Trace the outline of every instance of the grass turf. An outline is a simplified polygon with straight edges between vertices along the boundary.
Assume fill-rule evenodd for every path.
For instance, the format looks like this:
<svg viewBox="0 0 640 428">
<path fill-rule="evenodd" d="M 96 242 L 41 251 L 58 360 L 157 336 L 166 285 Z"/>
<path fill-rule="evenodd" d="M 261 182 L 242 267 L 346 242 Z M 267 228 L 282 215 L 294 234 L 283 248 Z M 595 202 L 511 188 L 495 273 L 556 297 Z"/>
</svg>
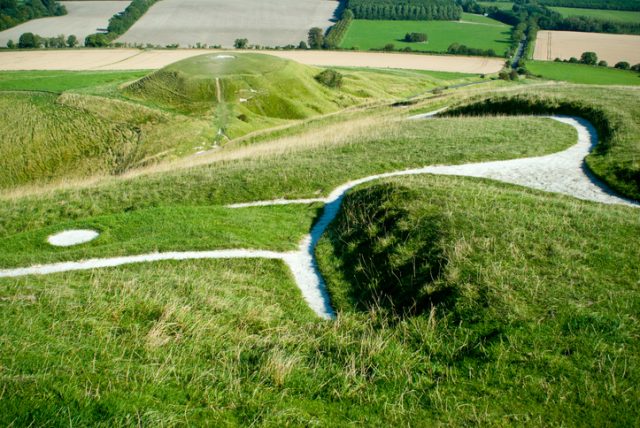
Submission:
<svg viewBox="0 0 640 428">
<path fill-rule="evenodd" d="M 592 66 L 581 64 L 576 64 L 542 61 L 526 61 L 526 68 L 532 73 L 547 79 L 554 80 L 564 81 L 581 84 L 608 85 L 640 85 L 640 73 L 637 72 L 604 67 Z"/>
<path fill-rule="evenodd" d="M 1 424 L 148 425 L 331 425 L 516 424 L 571 425 L 587 420 L 597 424 L 636 425 L 640 417 L 637 410 L 639 373 L 638 270 L 639 247 L 628 237 L 640 233 L 638 214 L 631 208 L 607 206 L 481 180 L 446 177 L 416 177 L 391 180 L 391 185 L 411 188 L 412 198 L 394 200 L 395 208 L 407 211 L 406 222 L 420 222 L 424 206 L 439 212 L 448 231 L 443 247 L 447 262 L 441 277 L 459 292 L 450 305 L 407 316 L 395 316 L 380 307 L 362 310 L 336 298 L 339 315 L 337 322 L 318 321 L 304 304 L 281 262 L 256 260 L 167 262 L 40 277 L 0 280 L 2 382 L 6 387 L 0 406 Z M 349 288 L 327 238 L 319 248 L 320 264 L 333 296 Z"/>
<path fill-rule="evenodd" d="M 481 19 L 483 23 L 465 23 L 449 21 L 386 21 L 354 20 L 340 46 L 346 49 L 355 48 L 363 50 L 376 49 L 381 49 L 388 44 L 393 44 L 397 50 L 410 46 L 411 50 L 441 53 L 446 51 L 451 44 L 456 43 L 470 47 L 488 50 L 493 48 L 498 55 L 503 55 L 509 47 L 510 41 L 510 27 L 497 21 L 469 14 L 464 14 L 462 20 L 476 20 Z M 427 43 L 407 43 L 403 41 L 405 33 L 418 32 L 426 33 L 429 39 Z M 483 25 L 488 22 L 493 22 L 489 25 Z"/>
<path fill-rule="evenodd" d="M 324 196 L 343 182 L 373 174 L 432 164 L 450 164 L 533 156 L 556 152 L 575 144 L 576 134 L 572 128 L 549 119 L 535 118 L 472 118 L 406 122 L 373 120 L 354 133 L 349 133 L 351 122 L 330 132 L 330 139 L 323 133 L 307 142 L 296 136 L 291 146 L 286 140 L 278 142 L 275 148 L 261 152 L 259 145 L 240 150 L 240 158 L 212 163 L 208 165 L 161 174 L 154 174 L 101 186 L 68 190 L 37 197 L 4 200 L 0 207 L 0 237 L 50 226 L 73 219 L 120 213 L 125 210 L 172 205 L 199 206 L 281 198 L 299 198 Z M 527 135 L 535 144 L 521 145 L 520 135 Z"/>
<path fill-rule="evenodd" d="M 278 251 L 297 251 L 301 238 L 311 230 L 312 221 L 320 206 L 312 205 L 307 207 L 293 206 L 279 206 L 259 209 L 253 208 L 238 210 L 214 206 L 167 206 L 137 210 L 126 209 L 123 213 L 84 218 L 80 220 L 60 223 L 50 227 L 13 235 L 0 241 L 0 267 L 29 265 L 103 257 L 112 257 L 157 252 L 182 251 L 196 251 L 245 248 Z M 101 236 L 85 245 L 70 247 L 54 247 L 48 244 L 47 237 L 58 232 L 73 229 L 89 229 L 98 231 Z"/>
</svg>

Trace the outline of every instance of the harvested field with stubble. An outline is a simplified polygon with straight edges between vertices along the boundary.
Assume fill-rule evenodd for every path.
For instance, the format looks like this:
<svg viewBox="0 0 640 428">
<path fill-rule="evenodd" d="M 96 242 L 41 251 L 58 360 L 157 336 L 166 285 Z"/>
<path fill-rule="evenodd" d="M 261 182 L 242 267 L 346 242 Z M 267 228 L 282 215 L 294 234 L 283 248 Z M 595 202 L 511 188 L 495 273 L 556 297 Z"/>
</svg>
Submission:
<svg viewBox="0 0 640 428">
<path fill-rule="evenodd" d="M 247 38 L 251 44 L 267 46 L 281 46 L 298 43 L 307 39 L 307 32 L 312 27 L 328 28 L 338 6 L 338 2 L 322 0 L 282 0 L 275 2 L 268 2 L 261 0 L 238 0 L 231 2 L 220 0 L 163 0 L 152 7 L 128 32 L 117 40 L 121 42 L 161 45 L 162 46 L 177 43 L 185 47 L 199 43 L 207 45 L 220 45 L 224 47 L 233 47 L 235 39 Z"/>
<path fill-rule="evenodd" d="M 191 49 L 165 50 L 105 49 L 85 50 L 37 51 L 12 51 L 0 52 L 0 70 L 147 70 L 158 69 L 180 60 L 209 53 L 224 53 L 228 51 Z M 261 53 L 295 61 L 305 65 L 382 68 L 485 74 L 497 73 L 503 66 L 504 60 L 499 58 L 431 55 L 392 53 L 319 51 L 295 50 L 291 51 L 259 51 Z"/>
<path fill-rule="evenodd" d="M 538 31 L 534 55 L 534 60 L 554 60 L 555 58 L 566 59 L 573 57 L 579 58 L 583 52 L 589 51 L 596 52 L 599 58 L 608 62 L 611 66 L 620 61 L 626 61 L 633 65 L 640 62 L 640 36 L 634 35 L 627 35 L 558 31 Z"/>
<path fill-rule="evenodd" d="M 0 46 L 5 47 L 8 41 L 12 40 L 17 43 L 21 34 L 29 32 L 45 37 L 54 37 L 62 34 L 67 36 L 72 34 L 76 36 L 82 45 L 87 35 L 95 33 L 100 29 L 105 29 L 108 25 L 109 19 L 115 14 L 124 10 L 130 2 L 125 0 L 118 1 L 77 1 L 61 2 L 66 8 L 69 14 L 61 16 L 42 18 L 29 21 L 4 31 L 0 32 Z"/>
</svg>

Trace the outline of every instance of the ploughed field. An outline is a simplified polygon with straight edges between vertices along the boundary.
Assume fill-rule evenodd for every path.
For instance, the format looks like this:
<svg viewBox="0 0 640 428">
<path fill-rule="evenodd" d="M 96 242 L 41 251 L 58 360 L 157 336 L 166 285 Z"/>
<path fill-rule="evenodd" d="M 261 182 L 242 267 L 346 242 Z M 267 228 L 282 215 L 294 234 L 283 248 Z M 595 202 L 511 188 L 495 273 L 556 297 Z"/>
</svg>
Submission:
<svg viewBox="0 0 640 428">
<path fill-rule="evenodd" d="M 258 0 L 238 0 L 230 2 L 223 0 L 164 0 L 157 3 L 124 34 L 117 41 L 121 42 L 159 45 L 163 46 L 177 43 L 185 47 L 199 43 L 207 45 L 220 45 L 224 47 L 233 47 L 235 39 L 246 38 L 252 44 L 267 46 L 284 46 L 290 44 L 297 44 L 303 40 L 307 41 L 307 32 L 312 27 L 328 28 L 338 6 L 338 2 L 322 0 L 284 0 L 273 2 Z"/>
<path fill-rule="evenodd" d="M 581 54 L 588 51 L 596 52 L 599 58 L 606 61 L 612 66 L 621 61 L 626 61 L 633 65 L 640 62 L 640 35 L 628 35 L 559 31 L 545 31 L 538 31 L 534 54 L 534 59 L 539 60 L 569 59 L 573 57 L 580 58 Z"/>
<path fill-rule="evenodd" d="M 4 31 L 0 32 L 0 46 L 4 47 L 10 39 L 17 44 L 21 34 L 29 32 L 45 37 L 55 37 L 61 35 L 75 35 L 82 45 L 86 36 L 107 28 L 109 20 L 113 15 L 124 10 L 129 5 L 130 1 L 71 1 L 60 3 L 66 7 L 68 14 L 61 16 L 41 18 L 29 21 Z"/>
</svg>

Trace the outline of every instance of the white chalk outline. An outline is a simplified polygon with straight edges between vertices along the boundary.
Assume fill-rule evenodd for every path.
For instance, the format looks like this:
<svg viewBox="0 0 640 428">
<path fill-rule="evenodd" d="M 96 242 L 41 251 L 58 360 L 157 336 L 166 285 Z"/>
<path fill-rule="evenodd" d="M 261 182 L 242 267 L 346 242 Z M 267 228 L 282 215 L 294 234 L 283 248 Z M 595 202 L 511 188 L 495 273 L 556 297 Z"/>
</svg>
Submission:
<svg viewBox="0 0 640 428">
<path fill-rule="evenodd" d="M 326 319 L 335 319 L 335 313 L 331 305 L 324 280 L 318 269 L 315 253 L 315 249 L 321 236 L 337 215 L 347 191 L 361 184 L 381 179 L 403 176 L 427 174 L 440 174 L 490 178 L 541 190 L 569 195 L 581 199 L 608 204 L 622 204 L 638 208 L 639 203 L 618 197 L 588 174 L 583 159 L 597 143 L 597 133 L 589 122 L 576 117 L 548 116 L 553 119 L 574 127 L 578 133 L 578 143 L 566 150 L 546 156 L 448 166 L 429 166 L 374 175 L 347 182 L 334 190 L 327 198 L 286 200 L 282 199 L 234 204 L 226 207 L 235 208 L 325 202 L 323 213 L 308 235 L 303 238 L 297 251 L 291 252 L 278 252 L 244 249 L 235 249 L 211 251 L 177 252 L 156 253 L 110 258 L 100 258 L 82 261 L 57 263 L 23 268 L 0 270 L 0 278 L 48 274 L 120 266 L 129 264 L 173 260 L 218 259 L 252 259 L 256 258 L 282 260 L 290 268 L 296 283 L 309 307 L 320 317 Z M 416 116 L 411 119 L 421 119 L 431 117 L 445 109 Z"/>
</svg>

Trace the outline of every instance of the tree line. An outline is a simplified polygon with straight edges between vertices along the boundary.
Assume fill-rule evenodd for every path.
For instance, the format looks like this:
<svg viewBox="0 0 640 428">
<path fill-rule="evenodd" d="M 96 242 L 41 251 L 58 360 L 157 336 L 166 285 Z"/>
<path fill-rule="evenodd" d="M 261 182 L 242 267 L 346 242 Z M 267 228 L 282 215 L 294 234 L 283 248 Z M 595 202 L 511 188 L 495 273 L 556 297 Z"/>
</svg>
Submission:
<svg viewBox="0 0 640 428">
<path fill-rule="evenodd" d="M 107 29 L 107 33 L 97 33 L 87 36 L 85 40 L 85 46 L 92 47 L 100 47 L 109 45 L 115 39 L 126 32 L 139 18 L 143 16 L 150 7 L 159 0 L 133 0 L 123 12 L 118 13 L 111 18 Z"/>
<path fill-rule="evenodd" d="M 458 6 L 454 0 L 402 0 L 398 1 L 384 0 L 348 0 L 346 8 L 352 9 L 355 19 L 386 20 L 460 20 L 462 9 Z"/>
<path fill-rule="evenodd" d="M 617 10 L 640 11 L 640 0 L 540 0 L 541 4 L 548 6 L 596 9 Z"/>
<path fill-rule="evenodd" d="M 18 2 L 18 0 L 0 0 L 0 31 L 10 28 L 32 19 L 49 16 L 58 16 L 67 14 L 66 8 L 60 4 L 55 0 L 27 0 L 23 2 Z"/>
<path fill-rule="evenodd" d="M 640 23 L 629 23 L 612 21 L 590 17 L 582 17 L 578 16 L 564 17 L 559 13 L 550 9 L 540 2 L 533 0 L 516 0 L 512 10 L 501 10 L 494 6 L 483 7 L 473 0 L 457 0 L 464 11 L 472 13 L 486 13 L 492 18 L 513 26 L 523 23 L 533 23 L 541 29 L 550 30 L 611 33 L 618 34 L 640 34 Z"/>
</svg>

